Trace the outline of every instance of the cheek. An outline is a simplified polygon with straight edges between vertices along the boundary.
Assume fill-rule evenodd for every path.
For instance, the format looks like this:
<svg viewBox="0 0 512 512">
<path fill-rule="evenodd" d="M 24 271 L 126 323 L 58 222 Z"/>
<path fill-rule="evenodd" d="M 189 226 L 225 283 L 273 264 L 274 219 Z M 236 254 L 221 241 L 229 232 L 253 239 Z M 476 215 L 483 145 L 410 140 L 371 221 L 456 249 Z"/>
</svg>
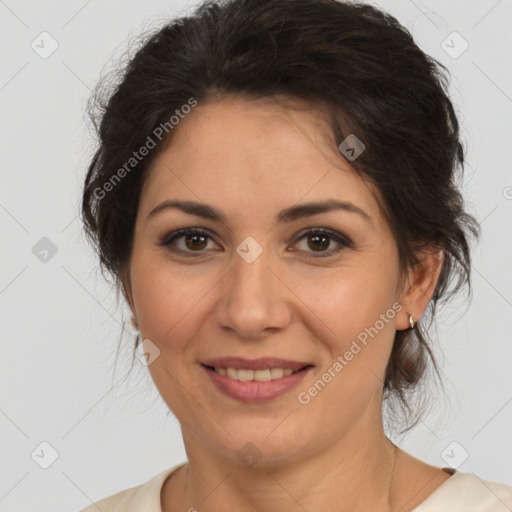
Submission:
<svg viewBox="0 0 512 512">
<path fill-rule="evenodd" d="M 131 269 L 133 295 L 141 333 L 144 338 L 149 338 L 157 344 L 161 351 L 177 352 L 183 349 L 187 340 L 193 337 L 194 329 L 199 329 L 203 319 L 199 318 L 208 300 L 208 293 L 214 288 L 215 280 L 209 277 L 209 273 L 201 273 L 193 265 L 189 267 L 174 265 L 165 260 L 161 261 L 154 257 L 134 256 Z"/>
<path fill-rule="evenodd" d="M 319 315 L 332 330 L 339 334 L 338 338 L 345 340 L 349 337 L 355 337 L 366 328 L 372 326 L 384 314 L 391 308 L 387 316 L 393 319 L 396 314 L 392 307 L 396 299 L 394 291 L 396 282 L 389 268 L 389 278 L 383 278 L 383 273 L 377 270 L 373 271 L 371 266 L 357 268 L 353 267 L 345 270 L 324 283 L 325 285 L 322 292 L 318 289 L 311 291 L 311 302 Z M 379 331 L 383 328 L 379 322 Z"/>
<path fill-rule="evenodd" d="M 342 278 L 330 281 L 324 288 L 323 299 L 316 302 L 313 309 L 329 328 L 320 339 L 327 350 L 322 359 L 322 367 L 301 386 L 298 401 L 311 418 L 321 418 L 327 429 L 329 424 L 342 429 L 351 425 L 364 413 L 370 403 L 375 404 L 384 382 L 385 372 L 391 351 L 395 333 L 395 320 L 399 306 L 395 301 L 393 279 L 376 281 L 376 275 L 365 267 L 364 271 L 353 268 Z M 329 332 L 328 338 L 324 335 Z"/>
<path fill-rule="evenodd" d="M 377 264 L 346 268 L 333 279 L 325 281 L 322 295 L 315 286 L 316 292 L 311 293 L 313 309 L 328 328 L 329 337 L 324 339 L 330 356 L 326 362 L 327 369 L 337 361 L 340 355 L 343 359 L 344 387 L 360 386 L 360 381 L 373 373 L 373 384 L 378 385 L 377 377 L 383 379 L 395 335 L 395 319 L 401 307 L 395 297 L 396 275 L 390 267 L 383 273 Z"/>
<path fill-rule="evenodd" d="M 208 291 L 212 290 L 214 283 L 205 275 L 189 269 L 185 270 L 167 262 L 159 262 L 154 258 L 145 260 L 141 256 L 132 258 L 132 290 L 142 338 L 151 340 L 159 349 L 159 355 L 148 367 L 152 379 L 162 398 L 177 417 L 184 421 L 191 413 L 191 407 L 198 404 L 191 403 L 189 394 L 183 390 L 190 387 L 190 373 L 196 371 L 195 366 L 194 353 L 190 349 L 190 340 L 194 339 L 205 320 L 202 316 L 208 299 Z"/>
</svg>

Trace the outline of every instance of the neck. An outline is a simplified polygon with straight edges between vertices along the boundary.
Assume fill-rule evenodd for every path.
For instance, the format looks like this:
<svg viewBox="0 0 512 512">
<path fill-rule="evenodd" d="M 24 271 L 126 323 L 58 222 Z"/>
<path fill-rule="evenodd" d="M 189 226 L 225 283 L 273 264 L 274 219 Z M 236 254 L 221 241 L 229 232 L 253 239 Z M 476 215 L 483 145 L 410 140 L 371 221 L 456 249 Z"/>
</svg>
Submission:
<svg viewBox="0 0 512 512">
<path fill-rule="evenodd" d="M 395 446 L 386 438 L 381 422 L 379 429 L 367 422 L 367 427 L 357 424 L 341 438 L 324 449 L 306 457 L 290 457 L 278 464 L 257 464 L 251 467 L 212 455 L 211 451 L 183 432 L 189 463 L 182 479 L 180 489 L 168 490 L 164 504 L 178 503 L 177 496 L 182 496 L 180 510 L 198 509 L 202 512 L 211 512 L 225 508 L 242 511 L 249 510 L 271 512 L 294 509 L 311 511 L 335 509 L 340 512 L 353 512 L 362 510 L 391 511 L 390 497 L 397 451 Z M 172 506 L 166 506 L 164 512 L 173 510 Z"/>
</svg>

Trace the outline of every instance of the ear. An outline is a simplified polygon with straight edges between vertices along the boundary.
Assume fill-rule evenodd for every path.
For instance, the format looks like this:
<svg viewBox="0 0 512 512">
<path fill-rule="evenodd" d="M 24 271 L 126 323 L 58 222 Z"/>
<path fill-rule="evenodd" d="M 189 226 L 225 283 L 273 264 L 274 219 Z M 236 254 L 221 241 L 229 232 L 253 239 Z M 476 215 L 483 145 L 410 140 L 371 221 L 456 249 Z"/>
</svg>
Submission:
<svg viewBox="0 0 512 512">
<path fill-rule="evenodd" d="M 396 326 L 397 330 L 404 330 L 410 328 L 409 321 L 409 315 L 411 315 L 416 323 L 427 307 L 433 295 L 443 266 L 444 256 L 443 250 L 438 248 L 429 248 L 421 250 L 418 254 L 418 263 L 413 268 L 409 270 L 407 278 L 399 300 L 403 307 L 401 313 L 397 319 Z"/>
<path fill-rule="evenodd" d="M 131 322 L 133 327 L 137 330 L 139 329 L 137 320 L 135 306 L 132 291 L 131 280 L 128 265 L 125 268 L 121 270 L 120 275 L 122 289 L 123 295 L 128 303 L 132 313 Z"/>
</svg>

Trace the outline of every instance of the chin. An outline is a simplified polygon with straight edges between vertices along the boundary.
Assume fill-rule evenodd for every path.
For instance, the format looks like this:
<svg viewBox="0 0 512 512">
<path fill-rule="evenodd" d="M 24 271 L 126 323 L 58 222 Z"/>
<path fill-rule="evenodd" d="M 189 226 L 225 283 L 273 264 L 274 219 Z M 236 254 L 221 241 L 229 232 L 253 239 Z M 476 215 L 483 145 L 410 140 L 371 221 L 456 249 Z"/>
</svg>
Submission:
<svg viewBox="0 0 512 512">
<path fill-rule="evenodd" d="M 286 425 L 287 420 L 280 424 L 286 414 L 279 421 L 271 420 L 261 420 L 261 422 L 252 419 L 245 422 L 245 429 L 240 421 L 235 427 L 226 425 L 228 432 L 233 432 L 233 438 L 226 434 L 217 446 L 218 451 L 223 453 L 233 464 L 244 466 L 249 469 L 253 468 L 258 469 L 275 467 L 290 463 L 304 451 L 304 445 L 306 441 L 304 433 L 304 426 L 302 425 L 299 433 L 296 429 L 290 430 L 290 425 Z"/>
</svg>

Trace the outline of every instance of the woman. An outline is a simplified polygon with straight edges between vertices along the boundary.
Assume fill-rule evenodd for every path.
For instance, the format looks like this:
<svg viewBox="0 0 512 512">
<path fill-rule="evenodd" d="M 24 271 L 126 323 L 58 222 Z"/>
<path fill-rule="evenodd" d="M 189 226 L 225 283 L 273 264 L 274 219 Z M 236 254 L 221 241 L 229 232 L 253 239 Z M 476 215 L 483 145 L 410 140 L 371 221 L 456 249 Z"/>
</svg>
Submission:
<svg viewBox="0 0 512 512">
<path fill-rule="evenodd" d="M 473 474 L 432 466 L 404 452 L 389 440 L 383 426 L 383 404 L 403 413 L 407 430 L 420 418 L 411 405 L 410 396 L 430 366 L 435 368 L 426 333 L 426 316 L 434 316 L 436 304 L 470 283 L 470 237 L 478 235 L 478 222 L 466 212 L 455 180 L 464 160 L 457 119 L 447 93 L 447 80 L 441 65 L 425 55 L 395 18 L 369 5 L 325 0 L 236 0 L 205 3 L 191 16 L 174 20 L 148 39 L 128 65 L 119 85 L 101 107 L 99 123 L 100 146 L 86 174 L 82 213 L 88 234 L 130 306 L 146 364 L 162 397 L 181 425 L 188 461 L 159 474 L 147 483 L 104 499 L 83 511 L 118 512 L 330 510 L 343 511 L 498 511 L 512 508 L 512 488 L 498 482 L 483 482 Z"/>
</svg>

